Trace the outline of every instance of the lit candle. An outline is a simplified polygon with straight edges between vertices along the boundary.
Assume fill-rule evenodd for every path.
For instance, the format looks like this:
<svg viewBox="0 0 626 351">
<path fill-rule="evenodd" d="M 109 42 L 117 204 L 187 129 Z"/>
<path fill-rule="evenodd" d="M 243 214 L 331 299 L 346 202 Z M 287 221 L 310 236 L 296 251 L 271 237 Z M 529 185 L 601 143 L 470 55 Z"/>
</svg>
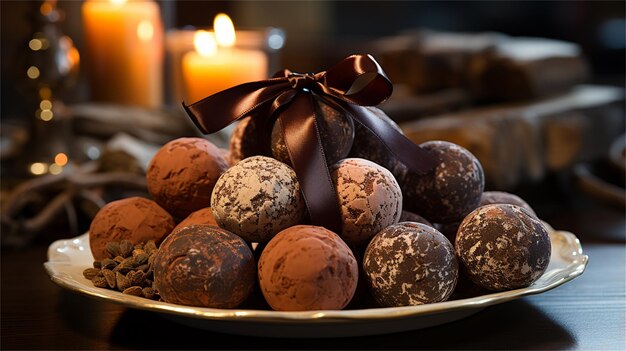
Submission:
<svg viewBox="0 0 626 351">
<path fill-rule="evenodd" d="M 92 95 L 95 100 L 154 108 L 162 105 L 162 91 L 163 29 L 158 5 L 153 1 L 131 1 L 121 0 L 95 1 L 84 2 L 82 9 L 86 41 L 88 50 Z"/>
<path fill-rule="evenodd" d="M 246 82 L 262 80 L 267 78 L 267 69 L 268 63 L 267 55 L 261 50 L 235 48 L 236 34 L 234 27 L 228 16 L 221 14 L 216 17 L 214 24 L 214 34 L 206 31 L 196 31 L 194 38 L 195 50 L 184 55 L 183 60 L 183 77 L 185 92 L 185 99 L 187 103 L 194 102 L 220 91 Z"/>
</svg>

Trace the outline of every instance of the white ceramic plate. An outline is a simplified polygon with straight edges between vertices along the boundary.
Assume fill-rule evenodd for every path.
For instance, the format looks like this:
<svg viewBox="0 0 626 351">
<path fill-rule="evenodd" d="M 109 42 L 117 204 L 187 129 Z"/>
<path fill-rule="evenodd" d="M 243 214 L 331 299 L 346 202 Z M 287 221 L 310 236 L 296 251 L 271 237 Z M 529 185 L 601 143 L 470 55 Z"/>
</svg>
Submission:
<svg viewBox="0 0 626 351">
<path fill-rule="evenodd" d="M 450 322 L 466 317 L 479 311 L 488 306 L 505 302 L 524 296 L 542 293 L 557 287 L 583 274 L 589 257 L 584 255 L 579 240 L 572 233 L 554 230 L 548 226 L 552 245 L 551 261 L 544 275 L 530 287 L 515 290 L 500 292 L 469 298 L 425 305 L 390 308 L 377 308 L 354 310 L 342 310 L 291 312 L 282 312 L 266 310 L 218 309 L 192 307 L 160 302 L 123 294 L 115 291 L 95 287 L 81 274 L 84 269 L 92 266 L 93 258 L 90 251 L 87 233 L 72 239 L 55 241 L 48 249 L 48 261 L 44 265 L 53 281 L 64 288 L 105 301 L 122 304 L 128 307 L 154 311 L 183 324 L 219 332 L 247 335 L 282 337 L 329 337 L 383 334 L 418 329 Z"/>
</svg>

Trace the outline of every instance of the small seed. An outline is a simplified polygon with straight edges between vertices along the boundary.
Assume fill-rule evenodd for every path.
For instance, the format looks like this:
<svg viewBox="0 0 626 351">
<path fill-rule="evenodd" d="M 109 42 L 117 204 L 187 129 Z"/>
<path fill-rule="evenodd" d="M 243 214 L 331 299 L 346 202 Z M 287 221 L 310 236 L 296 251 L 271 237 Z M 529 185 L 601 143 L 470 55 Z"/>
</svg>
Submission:
<svg viewBox="0 0 626 351">
<path fill-rule="evenodd" d="M 135 285 L 139 286 L 142 285 L 142 284 L 145 279 L 145 274 L 141 271 L 132 271 L 127 274 L 127 278 L 129 281 L 131 285 L 135 286 Z"/>
<path fill-rule="evenodd" d="M 141 244 L 136 244 L 134 247 L 134 249 L 143 249 L 143 244 L 139 243 Z"/>
<path fill-rule="evenodd" d="M 106 246 L 106 250 L 110 256 L 111 257 L 115 257 L 120 255 L 120 246 L 118 242 L 108 242 Z"/>
<path fill-rule="evenodd" d="M 111 289 L 115 289 L 116 285 L 116 280 L 115 273 L 113 273 L 113 271 L 107 269 L 103 269 L 102 272 L 106 280 L 108 285 Z"/>
<path fill-rule="evenodd" d="M 125 294 L 136 296 L 142 296 L 142 288 L 138 286 L 133 286 L 125 289 L 122 291 L 124 295 Z"/>
<path fill-rule="evenodd" d="M 141 265 L 137 267 L 137 270 L 140 270 L 144 272 L 144 273 L 148 271 L 149 267 L 149 266 L 146 262 L 146 264 Z"/>
<path fill-rule="evenodd" d="M 136 267 L 137 266 L 134 259 L 131 257 L 125 259 L 119 264 L 120 268 L 127 268 L 131 269 Z"/>
<path fill-rule="evenodd" d="M 94 261 L 93 263 L 93 267 L 99 269 L 103 268 L 102 267 L 102 265 L 101 261 Z"/>
<path fill-rule="evenodd" d="M 155 243 L 153 240 L 149 240 L 144 246 L 144 249 L 148 255 L 151 255 L 155 250 L 156 252 L 157 248 Z"/>
<path fill-rule="evenodd" d="M 132 252 L 134 247 L 132 243 L 128 240 L 122 240 L 120 244 L 120 255 L 124 257 L 128 257 L 131 253 Z"/>
<path fill-rule="evenodd" d="M 129 282 L 128 278 L 121 273 L 120 272 L 116 272 L 115 275 L 117 283 L 118 290 L 121 291 L 125 290 L 126 289 L 131 286 L 130 282 Z"/>
<path fill-rule="evenodd" d="M 101 261 L 101 268 L 104 269 L 112 269 L 119 264 L 115 261 L 109 258 L 107 258 Z"/>
<path fill-rule="evenodd" d="M 148 262 L 149 256 L 143 251 L 136 256 L 134 256 L 134 259 L 137 266 L 142 265 Z"/>
<path fill-rule="evenodd" d="M 124 261 L 125 258 L 121 256 L 116 256 L 113 260 L 119 264 L 120 263 L 123 261 Z"/>
<path fill-rule="evenodd" d="M 108 285 L 107 280 L 103 277 L 105 276 L 99 277 L 101 276 L 96 276 L 92 281 L 93 285 L 96 287 L 102 288 L 106 288 Z"/>
<path fill-rule="evenodd" d="M 155 297 L 156 293 L 155 289 L 151 287 L 144 287 L 142 290 L 143 295 L 145 298 L 152 299 Z"/>
<path fill-rule="evenodd" d="M 86 279 L 91 280 L 98 274 L 101 270 L 97 268 L 88 268 L 83 271 L 83 275 Z"/>
</svg>

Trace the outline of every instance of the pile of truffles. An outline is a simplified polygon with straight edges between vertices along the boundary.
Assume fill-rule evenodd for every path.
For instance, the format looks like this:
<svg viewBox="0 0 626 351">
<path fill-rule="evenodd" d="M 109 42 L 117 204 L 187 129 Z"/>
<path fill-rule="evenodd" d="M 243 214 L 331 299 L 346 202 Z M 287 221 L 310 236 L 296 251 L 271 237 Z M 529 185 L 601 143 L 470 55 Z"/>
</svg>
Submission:
<svg viewBox="0 0 626 351">
<path fill-rule="evenodd" d="M 126 240 L 134 244 L 151 240 L 160 246 L 152 261 L 153 286 L 163 301 L 186 305 L 216 308 L 246 307 L 250 300 L 261 301 L 271 309 L 283 311 L 322 310 L 351 308 L 419 305 L 444 301 L 469 289 L 498 291 L 529 286 L 543 274 L 549 263 L 551 248 L 548 233 L 529 205 L 517 196 L 500 192 L 484 192 L 484 174 L 480 162 L 466 149 L 446 141 L 432 141 L 421 144 L 438 160 L 437 168 L 425 175 L 413 173 L 389 154 L 384 145 L 363 128 L 331 111 L 323 116 L 322 137 L 330 141 L 324 145 L 342 222 L 342 231 L 337 233 L 311 224 L 298 180 L 289 163 L 282 134 L 274 131 L 270 137 L 272 158 L 252 154 L 256 125 L 249 118 L 241 121 L 233 134 L 229 150 L 222 150 L 202 138 L 181 138 L 164 145 L 150 163 L 147 175 L 148 189 L 154 200 L 131 198 L 109 203 L 94 218 L 89 232 L 91 249 L 96 261 L 107 257 L 108 242 Z M 371 108 L 381 118 L 393 123 L 381 110 Z"/>
</svg>

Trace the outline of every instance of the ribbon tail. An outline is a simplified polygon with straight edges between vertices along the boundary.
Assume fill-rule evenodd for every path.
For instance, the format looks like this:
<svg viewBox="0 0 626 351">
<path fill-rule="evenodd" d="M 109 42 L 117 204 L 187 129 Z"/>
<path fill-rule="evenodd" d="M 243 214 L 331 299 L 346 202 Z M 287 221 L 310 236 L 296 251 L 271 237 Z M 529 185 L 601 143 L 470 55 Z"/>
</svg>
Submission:
<svg viewBox="0 0 626 351">
<path fill-rule="evenodd" d="M 205 134 L 216 132 L 237 120 L 242 118 L 248 115 L 256 109 L 261 106 L 271 102 L 284 91 L 292 87 L 286 78 L 275 78 L 262 81 L 247 83 L 233 87 L 209 96 L 187 106 L 183 101 L 182 105 L 188 115 L 201 132 Z"/>
<path fill-rule="evenodd" d="M 397 159 L 411 170 L 419 174 L 425 174 L 431 171 L 437 166 L 438 162 L 436 158 L 427 151 L 417 145 L 395 129 L 384 120 L 378 117 L 370 110 L 361 106 L 350 104 L 343 104 L 345 109 L 352 115 L 354 120 L 370 131 Z"/>
<path fill-rule="evenodd" d="M 281 127 L 293 167 L 299 181 L 312 223 L 316 225 L 325 227 L 339 234 L 343 231 L 340 210 L 334 185 L 327 165 L 317 124 L 317 117 L 313 109 L 312 93 L 300 93 L 291 101 L 290 106 L 281 113 L 278 120 Z"/>
</svg>

